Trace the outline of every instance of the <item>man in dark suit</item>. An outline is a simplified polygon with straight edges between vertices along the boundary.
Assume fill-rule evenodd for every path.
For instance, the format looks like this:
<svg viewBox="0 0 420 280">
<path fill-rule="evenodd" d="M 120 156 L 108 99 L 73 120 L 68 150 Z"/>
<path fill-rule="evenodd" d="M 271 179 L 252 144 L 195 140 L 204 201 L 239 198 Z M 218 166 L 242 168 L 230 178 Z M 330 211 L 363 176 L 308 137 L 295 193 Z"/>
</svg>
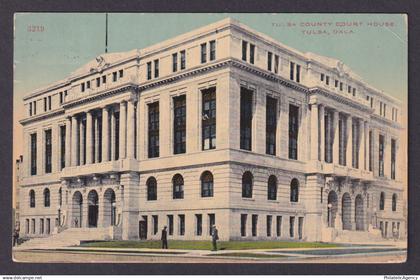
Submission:
<svg viewBox="0 0 420 280">
<path fill-rule="evenodd" d="M 213 251 L 217 251 L 217 240 L 219 239 L 218 235 L 218 231 L 215 225 L 213 225 L 212 234 L 212 239 Z"/>
<path fill-rule="evenodd" d="M 168 249 L 167 234 L 167 226 L 164 226 L 164 227 L 161 232 L 162 250 L 163 249 Z"/>
</svg>

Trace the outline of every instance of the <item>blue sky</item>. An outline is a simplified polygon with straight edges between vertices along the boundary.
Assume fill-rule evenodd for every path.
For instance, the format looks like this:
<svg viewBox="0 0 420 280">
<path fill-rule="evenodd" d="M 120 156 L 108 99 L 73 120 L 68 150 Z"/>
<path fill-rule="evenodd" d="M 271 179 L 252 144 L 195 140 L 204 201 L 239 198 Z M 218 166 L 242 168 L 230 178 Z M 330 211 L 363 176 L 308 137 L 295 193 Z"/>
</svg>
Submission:
<svg viewBox="0 0 420 280">
<path fill-rule="evenodd" d="M 147 47 L 147 46 L 230 16 L 255 29 L 287 45 L 304 52 L 312 52 L 342 60 L 348 66 L 368 83 L 403 101 L 407 100 L 407 29 L 405 16 L 394 14 L 276 14 L 142 14 L 109 14 L 109 52 L 118 52 Z M 14 116 L 15 120 L 14 139 L 21 139 L 21 128 L 17 121 L 23 117 L 22 97 L 33 90 L 64 78 L 71 72 L 104 52 L 105 30 L 105 15 L 86 13 L 46 13 L 40 14 L 33 13 L 29 14 L 15 14 L 14 77 Z M 336 22 L 359 23 L 363 25 L 341 28 L 340 30 L 353 30 L 353 34 L 334 34 Z M 331 35 L 305 35 L 302 30 L 326 30 Z M 332 22 L 333 27 L 300 27 L 304 25 Z M 28 26 L 43 26 L 43 32 L 28 32 Z M 14 158 L 22 153 L 22 145 L 14 145 Z M 287 27 L 287 23 L 296 23 L 295 27 Z M 392 26 L 382 26 L 383 22 L 392 23 Z"/>
</svg>

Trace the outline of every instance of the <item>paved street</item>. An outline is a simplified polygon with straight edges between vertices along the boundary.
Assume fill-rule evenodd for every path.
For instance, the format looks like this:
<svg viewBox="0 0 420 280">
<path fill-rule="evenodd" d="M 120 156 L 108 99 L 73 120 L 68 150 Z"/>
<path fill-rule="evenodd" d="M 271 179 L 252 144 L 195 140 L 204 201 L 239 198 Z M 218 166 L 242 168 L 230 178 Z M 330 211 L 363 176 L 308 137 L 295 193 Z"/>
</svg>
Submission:
<svg viewBox="0 0 420 280">
<path fill-rule="evenodd" d="M 82 262 L 137 263 L 262 263 L 362 263 L 404 262 L 406 257 L 406 251 L 402 248 L 386 246 L 359 247 L 326 249 L 308 249 L 248 250 L 230 250 L 214 252 L 199 250 L 168 250 L 164 251 L 159 249 L 134 249 L 66 248 L 46 250 L 15 250 L 13 255 L 15 261 L 22 262 L 73 262 L 78 263 Z"/>
</svg>

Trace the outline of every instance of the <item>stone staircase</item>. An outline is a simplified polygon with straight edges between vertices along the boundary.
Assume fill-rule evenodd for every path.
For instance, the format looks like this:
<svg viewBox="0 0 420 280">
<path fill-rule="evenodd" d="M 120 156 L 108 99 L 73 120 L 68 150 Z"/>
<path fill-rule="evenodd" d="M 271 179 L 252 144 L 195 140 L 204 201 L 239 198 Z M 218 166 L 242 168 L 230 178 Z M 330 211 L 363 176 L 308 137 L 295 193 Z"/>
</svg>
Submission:
<svg viewBox="0 0 420 280">
<path fill-rule="evenodd" d="M 81 241 L 106 240 L 111 240 L 113 237 L 113 227 L 107 227 L 105 228 L 70 228 L 58 233 L 45 237 L 33 238 L 25 242 L 17 247 L 17 249 L 39 249 L 56 248 L 81 245 L 80 244 Z"/>
</svg>

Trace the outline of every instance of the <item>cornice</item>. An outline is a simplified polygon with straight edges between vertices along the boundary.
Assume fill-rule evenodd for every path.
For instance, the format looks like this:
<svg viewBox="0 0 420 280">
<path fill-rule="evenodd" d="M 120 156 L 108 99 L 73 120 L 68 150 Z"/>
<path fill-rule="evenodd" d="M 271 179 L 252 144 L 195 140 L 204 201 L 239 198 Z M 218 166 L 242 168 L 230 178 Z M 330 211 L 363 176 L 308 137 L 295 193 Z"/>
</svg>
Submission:
<svg viewBox="0 0 420 280">
<path fill-rule="evenodd" d="M 385 118 L 375 114 L 373 114 L 371 118 L 376 121 L 383 124 L 390 126 L 397 129 L 402 129 L 402 125 L 398 123 Z"/>
<path fill-rule="evenodd" d="M 51 118 L 64 114 L 64 110 L 62 107 L 47 113 L 45 113 L 38 115 L 33 116 L 19 121 L 21 125 L 26 125 L 35 122 Z"/>
</svg>

